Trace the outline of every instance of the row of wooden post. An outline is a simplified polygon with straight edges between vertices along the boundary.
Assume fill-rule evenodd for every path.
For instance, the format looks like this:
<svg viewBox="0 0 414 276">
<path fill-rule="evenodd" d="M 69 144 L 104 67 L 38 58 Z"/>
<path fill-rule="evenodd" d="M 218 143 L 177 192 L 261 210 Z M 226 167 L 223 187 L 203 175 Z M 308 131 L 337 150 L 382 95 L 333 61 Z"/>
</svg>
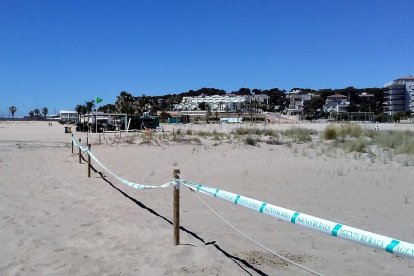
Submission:
<svg viewBox="0 0 414 276">
<path fill-rule="evenodd" d="M 180 195 L 180 186 L 179 182 L 175 182 L 173 186 L 173 237 L 174 245 L 179 245 L 180 241 L 180 234 L 179 230 L 180 224 L 179 210 L 180 206 L 179 207 L 180 199 L 179 201 Z M 89 153 L 88 152 L 88 157 L 87 174 L 90 179 L 91 176 L 91 158 Z M 173 178 L 176 179 L 180 179 L 180 170 L 178 169 L 174 169 L 173 174 Z M 82 155 L 81 149 L 79 145 L 79 152 L 78 154 L 79 158 L 79 163 L 81 163 Z M 72 139 L 72 153 L 74 153 L 74 143 Z M 90 152 L 91 148 L 91 146 L 89 143 L 88 145 L 88 149 Z M 80 146 L 81 144 L 81 138 L 79 138 L 79 144 Z M 87 138 L 87 143 L 88 141 L 88 136 Z M 73 133 L 72 136 L 73 138 Z"/>
</svg>

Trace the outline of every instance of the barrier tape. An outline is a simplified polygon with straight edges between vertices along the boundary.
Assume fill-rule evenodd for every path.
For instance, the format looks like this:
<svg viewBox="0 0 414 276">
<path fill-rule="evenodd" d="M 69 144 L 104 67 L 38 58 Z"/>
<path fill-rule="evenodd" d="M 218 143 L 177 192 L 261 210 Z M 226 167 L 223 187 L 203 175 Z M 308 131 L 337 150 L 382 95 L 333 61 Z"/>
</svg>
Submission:
<svg viewBox="0 0 414 276">
<path fill-rule="evenodd" d="M 316 217 L 274 205 L 220 189 L 208 187 L 201 184 L 196 183 L 180 179 L 175 179 L 172 181 L 159 186 L 138 184 L 124 179 L 115 174 L 103 165 L 94 155 L 89 149 L 82 146 L 72 137 L 73 144 L 80 148 L 84 153 L 88 153 L 95 162 L 121 182 L 135 189 L 147 189 L 166 188 L 170 186 L 176 186 L 181 183 L 186 186 L 192 189 L 207 195 L 225 200 L 230 202 L 282 220 L 303 226 L 328 234 L 332 236 L 350 240 L 362 244 L 381 249 L 393 254 L 414 258 L 414 244 L 359 229 Z"/>
<path fill-rule="evenodd" d="M 121 182 L 135 189 L 151 189 L 166 188 L 171 186 L 175 186 L 177 182 L 173 181 L 160 185 L 147 185 L 135 183 L 127 180 L 117 175 L 111 171 L 98 160 L 98 159 L 88 148 L 84 147 L 77 141 L 72 137 L 72 142 L 73 142 L 75 146 L 79 147 L 83 153 L 88 153 L 93 160 L 100 166 L 105 170 L 112 175 Z"/>
<path fill-rule="evenodd" d="M 209 187 L 196 183 L 180 179 L 176 179 L 182 184 L 194 190 L 210 196 L 222 199 L 233 203 L 282 220 L 303 226 L 328 234 L 332 236 L 350 240 L 362 244 L 381 249 L 394 254 L 414 258 L 414 244 L 373 233 L 348 226 L 302 213 L 260 201 L 247 197 L 216 188 Z"/>
</svg>

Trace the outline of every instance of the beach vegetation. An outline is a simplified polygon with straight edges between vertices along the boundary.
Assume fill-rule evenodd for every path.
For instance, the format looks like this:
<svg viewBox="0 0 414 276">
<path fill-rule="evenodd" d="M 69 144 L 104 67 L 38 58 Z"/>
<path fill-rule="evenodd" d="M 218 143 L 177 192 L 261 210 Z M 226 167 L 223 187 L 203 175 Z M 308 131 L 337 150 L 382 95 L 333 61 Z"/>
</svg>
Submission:
<svg viewBox="0 0 414 276">
<path fill-rule="evenodd" d="M 292 128 L 291 128 L 281 132 L 281 135 L 284 136 L 291 138 L 292 138 L 297 142 L 308 142 L 312 140 L 312 137 L 310 137 L 316 133 L 316 131 L 314 130 L 303 128 L 298 127 L 294 127 Z"/>
<path fill-rule="evenodd" d="M 175 143 L 188 144 L 193 144 L 200 145 L 202 144 L 200 138 L 198 137 L 187 137 L 175 135 L 172 137 L 172 141 L 177 142 Z"/>
<path fill-rule="evenodd" d="M 333 140 L 337 139 L 338 135 L 338 133 L 337 128 L 333 125 L 328 125 L 324 130 L 322 133 L 322 135 L 323 139 L 328 140 Z"/>
<path fill-rule="evenodd" d="M 254 137 L 249 135 L 250 136 L 248 136 L 244 139 L 244 143 L 247 145 L 254 146 L 256 146 L 259 141 L 260 143 L 260 139 Z"/>
</svg>

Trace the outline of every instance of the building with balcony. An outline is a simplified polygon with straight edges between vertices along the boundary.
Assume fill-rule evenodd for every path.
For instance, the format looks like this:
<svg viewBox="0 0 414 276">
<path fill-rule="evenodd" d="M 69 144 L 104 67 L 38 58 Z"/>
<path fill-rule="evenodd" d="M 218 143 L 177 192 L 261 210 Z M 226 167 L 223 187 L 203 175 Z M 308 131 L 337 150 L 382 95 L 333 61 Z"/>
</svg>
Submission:
<svg viewBox="0 0 414 276">
<path fill-rule="evenodd" d="M 60 120 L 67 122 L 78 122 L 79 120 L 79 115 L 76 111 L 62 110 L 60 112 Z"/>
<path fill-rule="evenodd" d="M 350 104 L 348 97 L 341 94 L 335 94 L 327 97 L 325 105 L 323 107 L 324 112 L 329 113 L 332 111 L 339 113 L 347 112 L 349 110 L 347 110 Z"/>
<path fill-rule="evenodd" d="M 410 76 L 400 78 L 393 81 L 383 86 L 387 88 L 384 105 L 384 112 L 391 116 L 399 112 L 410 112 L 408 111 L 414 112 L 414 78 L 411 74 Z"/>
<path fill-rule="evenodd" d="M 295 89 L 290 92 L 289 93 L 287 97 L 289 101 L 289 105 L 287 108 L 287 114 L 290 115 L 295 115 L 302 114 L 303 112 L 303 108 L 305 101 L 310 101 L 312 96 L 312 95 L 304 93 L 299 89 Z"/>
<path fill-rule="evenodd" d="M 252 102 L 250 96 L 245 96 L 223 95 L 225 96 L 217 95 L 211 96 L 184 97 L 183 98 L 181 103 L 174 106 L 174 110 L 185 111 L 195 111 L 199 109 L 200 104 L 205 103 L 205 105 L 209 107 L 212 112 L 233 112 L 239 110 L 243 104 Z"/>
</svg>

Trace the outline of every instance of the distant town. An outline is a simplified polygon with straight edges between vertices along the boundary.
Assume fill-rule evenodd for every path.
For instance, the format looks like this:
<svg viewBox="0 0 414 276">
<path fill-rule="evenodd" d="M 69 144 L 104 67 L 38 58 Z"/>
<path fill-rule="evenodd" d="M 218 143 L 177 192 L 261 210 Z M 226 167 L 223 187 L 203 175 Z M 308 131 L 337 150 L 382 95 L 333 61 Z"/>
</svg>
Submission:
<svg viewBox="0 0 414 276">
<path fill-rule="evenodd" d="M 80 122 L 86 115 L 111 114 L 121 113 L 130 116 L 157 116 L 163 121 L 185 122 L 212 121 L 216 120 L 231 122 L 238 122 L 243 118 L 254 118 L 267 121 L 266 114 L 276 113 L 282 116 L 295 117 L 299 120 L 335 120 L 342 121 L 347 120 L 360 121 L 393 122 L 403 120 L 413 121 L 414 113 L 414 77 L 411 75 L 399 78 L 387 84 L 382 88 L 367 88 L 359 89 L 352 87 L 341 89 L 322 89 L 318 90 L 299 88 L 294 88 L 289 91 L 281 90 L 277 88 L 266 90 L 243 88 L 229 93 L 223 90 L 214 88 L 203 88 L 177 94 L 168 94 L 161 96 L 134 96 L 131 92 L 121 91 L 115 103 L 108 103 L 97 107 L 94 100 L 87 101 L 83 104 L 76 105 L 73 110 L 61 110 L 59 114 L 49 114 L 46 107 L 29 112 L 24 118 L 32 120 L 51 119 L 75 123 Z M 11 105 L 9 114 L 13 117 L 18 107 Z M 186 118 L 180 120 L 176 118 Z"/>
</svg>

